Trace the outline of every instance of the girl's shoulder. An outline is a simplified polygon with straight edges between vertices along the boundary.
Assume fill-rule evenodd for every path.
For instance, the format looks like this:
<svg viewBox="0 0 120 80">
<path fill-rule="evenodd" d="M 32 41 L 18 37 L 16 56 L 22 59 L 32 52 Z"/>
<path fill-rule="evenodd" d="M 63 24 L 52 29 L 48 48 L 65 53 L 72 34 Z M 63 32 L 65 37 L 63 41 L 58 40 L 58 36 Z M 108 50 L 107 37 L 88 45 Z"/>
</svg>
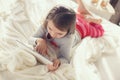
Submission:
<svg viewBox="0 0 120 80">
<path fill-rule="evenodd" d="M 73 39 L 73 38 L 75 34 L 68 34 L 64 37 L 68 39 Z"/>
<path fill-rule="evenodd" d="M 40 26 L 43 30 L 47 30 L 47 29 L 44 25 L 40 25 Z"/>
<path fill-rule="evenodd" d="M 38 29 L 40 31 L 47 32 L 47 30 L 45 26 L 41 25 L 40 25 Z"/>
</svg>

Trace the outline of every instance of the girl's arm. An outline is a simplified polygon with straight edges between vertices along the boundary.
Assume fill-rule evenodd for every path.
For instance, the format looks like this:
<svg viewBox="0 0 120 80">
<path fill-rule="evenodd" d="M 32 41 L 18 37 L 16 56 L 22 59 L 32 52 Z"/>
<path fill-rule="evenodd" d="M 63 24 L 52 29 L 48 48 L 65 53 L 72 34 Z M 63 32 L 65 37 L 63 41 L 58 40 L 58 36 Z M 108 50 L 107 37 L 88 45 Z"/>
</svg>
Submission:
<svg viewBox="0 0 120 80">
<path fill-rule="evenodd" d="M 59 47 L 60 47 L 59 52 L 57 55 L 57 59 L 54 59 L 53 61 L 53 65 L 49 65 L 48 63 L 47 67 L 49 71 L 54 71 L 59 68 L 60 65 L 64 63 L 69 63 L 70 61 L 70 51 L 72 47 L 72 43 L 74 39 L 73 37 L 72 39 L 73 35 L 71 36 L 72 35 L 68 36 L 67 36 L 63 38 L 58 41 Z"/>
<path fill-rule="evenodd" d="M 33 36 L 32 35 L 28 41 L 28 43 L 34 46 L 35 46 L 37 41 L 39 38 L 43 38 L 45 34 L 45 32 L 46 32 L 44 27 L 40 26 L 39 28 Z"/>
<path fill-rule="evenodd" d="M 70 53 L 72 48 L 74 37 L 74 35 L 70 35 L 70 36 L 65 38 L 60 46 L 60 51 L 58 55 L 58 59 L 61 61 L 61 65 L 63 63 L 69 63 L 71 58 L 70 57 Z"/>
<path fill-rule="evenodd" d="M 33 45 L 34 48 L 37 52 L 43 54 L 41 55 L 46 55 L 47 53 L 47 44 L 45 39 L 44 38 L 44 37 L 46 33 L 46 29 L 45 28 L 41 26 L 37 31 L 31 38 L 30 36 L 29 42 L 32 46 Z"/>
</svg>

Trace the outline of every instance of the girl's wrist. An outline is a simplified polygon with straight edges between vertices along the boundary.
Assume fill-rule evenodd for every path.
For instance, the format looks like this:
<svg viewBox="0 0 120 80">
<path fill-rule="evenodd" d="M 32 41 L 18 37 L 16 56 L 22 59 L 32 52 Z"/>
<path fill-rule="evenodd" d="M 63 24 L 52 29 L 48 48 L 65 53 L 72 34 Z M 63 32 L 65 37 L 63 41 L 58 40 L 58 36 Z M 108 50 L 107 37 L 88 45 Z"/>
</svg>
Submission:
<svg viewBox="0 0 120 80">
<path fill-rule="evenodd" d="M 37 46 L 37 42 L 38 43 L 43 39 L 40 38 L 36 40 L 35 43 Z"/>
</svg>

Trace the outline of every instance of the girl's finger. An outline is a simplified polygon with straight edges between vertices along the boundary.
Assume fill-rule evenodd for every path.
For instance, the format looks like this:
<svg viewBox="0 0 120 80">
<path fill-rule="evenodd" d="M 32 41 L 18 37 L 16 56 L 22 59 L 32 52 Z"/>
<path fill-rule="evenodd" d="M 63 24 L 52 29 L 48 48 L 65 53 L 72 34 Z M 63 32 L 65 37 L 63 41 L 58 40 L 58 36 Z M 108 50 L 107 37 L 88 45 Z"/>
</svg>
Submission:
<svg viewBox="0 0 120 80">
<path fill-rule="evenodd" d="M 55 60 L 54 62 L 53 60 L 53 66 L 57 65 L 56 64 Z"/>
<path fill-rule="evenodd" d="M 46 56 L 45 52 L 43 51 L 42 50 L 42 55 L 45 56 Z"/>
<path fill-rule="evenodd" d="M 51 65 L 47 65 L 48 71 L 51 71 Z"/>
<path fill-rule="evenodd" d="M 56 68 L 52 65 L 47 65 L 49 71 L 54 71 Z"/>
<path fill-rule="evenodd" d="M 53 66 L 57 68 L 58 66 L 58 61 L 55 61 Z"/>
<path fill-rule="evenodd" d="M 44 50 L 44 48 L 41 52 L 44 57 L 46 55 Z"/>
<path fill-rule="evenodd" d="M 38 46 L 37 45 L 35 49 L 36 49 L 37 52 L 38 50 Z"/>
<path fill-rule="evenodd" d="M 38 53 L 42 54 L 41 53 L 41 48 L 39 46 L 38 51 Z"/>
<path fill-rule="evenodd" d="M 47 55 L 48 55 L 47 52 L 46 48 L 45 50 L 44 48 L 44 54 Z"/>
<path fill-rule="evenodd" d="M 58 68 L 60 63 L 59 62 L 58 60 L 56 66 Z"/>
</svg>

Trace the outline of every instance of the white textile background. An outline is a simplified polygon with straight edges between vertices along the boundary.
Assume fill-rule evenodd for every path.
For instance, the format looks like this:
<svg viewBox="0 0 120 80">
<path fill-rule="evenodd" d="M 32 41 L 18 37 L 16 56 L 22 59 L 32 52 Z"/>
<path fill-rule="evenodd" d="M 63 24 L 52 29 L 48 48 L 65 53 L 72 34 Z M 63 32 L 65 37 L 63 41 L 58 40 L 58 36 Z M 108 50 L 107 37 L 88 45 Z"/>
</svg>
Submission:
<svg viewBox="0 0 120 80">
<path fill-rule="evenodd" d="M 23 48 L 18 46 L 18 45 L 15 40 L 18 39 L 26 43 L 27 43 L 28 38 L 34 33 L 43 21 L 49 10 L 54 6 L 59 4 L 64 5 L 71 7 L 76 10 L 77 6 L 74 2 L 73 2 L 69 0 L 0 0 L 0 11 L 0 80 L 48 80 L 75 80 L 77 74 L 77 79 L 80 80 L 100 80 L 99 72 L 98 72 L 96 66 L 95 68 L 94 62 L 98 60 L 104 52 L 106 54 L 114 53 L 116 52 L 116 48 L 119 48 L 120 44 L 120 35 L 119 37 L 120 32 L 120 28 L 117 26 L 107 21 L 103 20 L 102 25 L 103 25 L 105 30 L 105 34 L 103 37 L 95 39 L 93 38 L 88 37 L 84 39 L 74 52 L 70 52 L 72 53 L 70 54 L 74 56 L 71 62 L 71 64 L 65 64 L 61 65 L 59 69 L 57 71 L 53 72 L 48 72 L 46 66 L 41 64 L 37 64 L 37 62 L 34 56 L 30 54 Z"/>
</svg>

